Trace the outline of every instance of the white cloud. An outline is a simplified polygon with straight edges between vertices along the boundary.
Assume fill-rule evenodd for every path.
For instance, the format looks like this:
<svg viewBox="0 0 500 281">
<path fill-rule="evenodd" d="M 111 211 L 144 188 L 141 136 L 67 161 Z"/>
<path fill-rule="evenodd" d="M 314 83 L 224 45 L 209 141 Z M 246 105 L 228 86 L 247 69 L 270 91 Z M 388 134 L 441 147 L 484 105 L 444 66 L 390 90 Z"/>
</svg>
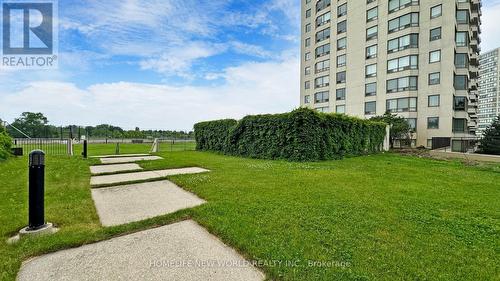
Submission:
<svg viewBox="0 0 500 281">
<path fill-rule="evenodd" d="M 482 8 L 483 14 L 481 19 L 482 23 L 481 30 L 482 28 L 481 40 L 482 40 L 481 44 L 482 52 L 488 51 L 496 48 L 500 47 L 500 26 L 498 23 L 498 18 L 500 14 L 500 1 L 495 1 L 487 4 L 489 5 Z"/>
<path fill-rule="evenodd" d="M 72 83 L 52 81 L 33 82 L 16 92 L 0 92 L 0 106 L 1 118 L 11 121 L 23 111 L 44 112 L 53 125 L 72 124 L 90 125 L 109 123 L 129 128 L 137 126 L 143 128 L 189 130 L 194 123 L 204 120 L 223 118 L 240 118 L 248 114 L 286 112 L 298 106 L 299 74 L 299 59 L 295 56 L 278 62 L 250 63 L 226 69 L 223 74 L 227 82 L 219 86 L 195 87 L 191 86 L 177 87 L 155 84 L 141 84 L 124 82 L 96 84 L 84 89 L 79 88 Z"/>
</svg>

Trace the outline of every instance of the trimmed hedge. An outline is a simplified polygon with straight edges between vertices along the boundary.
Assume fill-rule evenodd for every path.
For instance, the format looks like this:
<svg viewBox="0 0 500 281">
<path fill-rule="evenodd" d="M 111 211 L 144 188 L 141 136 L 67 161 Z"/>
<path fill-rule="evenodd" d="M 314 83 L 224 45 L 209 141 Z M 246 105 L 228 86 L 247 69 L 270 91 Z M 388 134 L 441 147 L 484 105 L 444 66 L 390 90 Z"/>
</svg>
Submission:
<svg viewBox="0 0 500 281">
<path fill-rule="evenodd" d="M 11 153 L 12 141 L 11 137 L 10 137 L 2 126 L 0 126 L 0 161 L 3 160 L 7 159 L 10 155 Z"/>
<path fill-rule="evenodd" d="M 269 115 L 248 116 L 237 122 L 233 120 L 222 120 L 199 123 L 195 125 L 195 136 L 197 143 L 197 150 L 212 151 L 217 151 L 225 154 L 255 158 L 274 159 L 285 159 L 293 161 L 309 161 L 339 159 L 347 155 L 357 155 L 379 151 L 383 143 L 386 131 L 386 124 L 337 114 L 328 114 L 320 113 L 310 109 L 300 108 L 289 113 Z"/>
</svg>

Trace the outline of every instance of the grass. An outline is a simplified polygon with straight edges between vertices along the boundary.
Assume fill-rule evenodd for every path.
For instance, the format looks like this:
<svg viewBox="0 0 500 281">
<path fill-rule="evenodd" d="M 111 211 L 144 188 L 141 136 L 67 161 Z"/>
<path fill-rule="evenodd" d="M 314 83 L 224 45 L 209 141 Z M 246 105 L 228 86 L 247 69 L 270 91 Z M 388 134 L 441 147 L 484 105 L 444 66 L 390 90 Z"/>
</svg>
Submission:
<svg viewBox="0 0 500 281">
<path fill-rule="evenodd" d="M 47 220 L 58 224 L 62 231 L 50 237 L 29 238 L 13 246 L 0 242 L 0 276 L 2 280 L 13 280 L 22 261 L 28 257 L 105 239 L 115 236 L 191 217 L 249 259 L 261 261 L 261 267 L 269 279 L 284 280 L 498 280 L 500 257 L 500 171 L 498 165 L 471 167 L 458 162 L 441 161 L 387 154 L 344 159 L 340 161 L 301 163 L 236 158 L 209 153 L 187 151 L 159 153 L 166 159 L 141 163 L 145 169 L 156 169 L 198 166 L 210 169 L 211 173 L 170 177 L 177 184 L 205 199 L 208 203 L 199 207 L 145 221 L 118 227 L 104 228 L 100 226 L 90 195 L 88 162 L 74 158 L 52 157 L 48 158 L 47 192 Z M 0 192 L 0 233 L 4 240 L 26 224 L 26 158 L 8 160 L 0 165 L 0 177 L 2 181 Z M 271 262 L 279 260 L 297 266 L 276 265 Z"/>
</svg>

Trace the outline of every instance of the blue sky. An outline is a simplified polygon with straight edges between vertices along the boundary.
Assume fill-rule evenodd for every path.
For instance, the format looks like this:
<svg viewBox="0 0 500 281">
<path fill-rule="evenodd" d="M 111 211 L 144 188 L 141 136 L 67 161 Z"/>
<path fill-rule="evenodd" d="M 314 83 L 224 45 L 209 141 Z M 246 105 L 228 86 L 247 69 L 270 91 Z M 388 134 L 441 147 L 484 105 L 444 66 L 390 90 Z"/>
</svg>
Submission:
<svg viewBox="0 0 500 281">
<path fill-rule="evenodd" d="M 12 71 L 0 70 L 0 118 L 11 121 L 23 111 L 40 111 L 45 113 L 53 124 L 75 124 L 90 125 L 110 123 L 129 128 L 191 129 L 194 122 L 218 118 L 239 118 L 247 114 L 283 112 L 297 107 L 299 103 L 300 0 L 236 1 L 213 1 L 127 0 L 86 1 L 59 0 L 59 69 L 51 71 Z M 500 31 L 494 21 L 500 16 L 500 0 L 483 1 L 483 51 L 500 45 Z"/>
</svg>

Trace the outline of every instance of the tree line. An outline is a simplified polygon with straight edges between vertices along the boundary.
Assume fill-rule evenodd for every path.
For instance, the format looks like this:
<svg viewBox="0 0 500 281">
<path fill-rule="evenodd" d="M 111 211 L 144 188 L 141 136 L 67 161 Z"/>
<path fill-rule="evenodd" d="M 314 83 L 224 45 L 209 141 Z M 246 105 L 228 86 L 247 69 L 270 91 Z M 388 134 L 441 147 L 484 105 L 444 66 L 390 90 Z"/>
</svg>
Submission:
<svg viewBox="0 0 500 281">
<path fill-rule="evenodd" d="M 120 127 L 107 124 L 103 124 L 95 126 L 80 126 L 76 125 L 60 126 L 55 126 L 50 124 L 48 118 L 42 113 L 24 112 L 11 124 L 6 125 L 6 129 L 9 135 L 15 138 L 69 138 L 80 139 L 83 135 L 87 138 L 126 138 L 130 139 L 163 138 L 194 138 L 194 133 L 191 131 L 187 132 L 183 131 L 159 130 L 141 130 L 138 126 L 133 130 L 126 130 Z"/>
</svg>

